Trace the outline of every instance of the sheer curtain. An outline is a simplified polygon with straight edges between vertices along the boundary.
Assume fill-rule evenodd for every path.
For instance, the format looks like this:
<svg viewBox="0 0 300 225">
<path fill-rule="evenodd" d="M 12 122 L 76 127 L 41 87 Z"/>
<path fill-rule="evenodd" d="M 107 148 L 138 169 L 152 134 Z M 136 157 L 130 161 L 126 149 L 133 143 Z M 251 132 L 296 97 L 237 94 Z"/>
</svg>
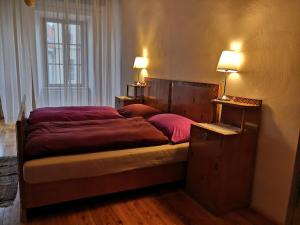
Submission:
<svg viewBox="0 0 300 225">
<path fill-rule="evenodd" d="M 112 105 L 114 97 L 120 93 L 120 17 L 119 0 L 37 0 L 34 8 L 29 8 L 20 0 L 9 1 L 0 0 L 0 61 L 1 97 L 6 121 L 13 121 L 16 117 L 21 96 L 26 93 L 28 111 L 34 104 L 38 107 L 49 106 L 78 105 Z"/>
<path fill-rule="evenodd" d="M 19 109 L 19 105 L 21 101 L 22 95 L 26 94 L 26 104 L 30 110 L 32 106 L 32 78 L 35 77 L 36 69 L 35 52 L 33 27 L 29 25 L 34 23 L 34 15 L 32 10 L 24 5 L 21 1 L 10 1 L 0 0 L 0 93 L 1 101 L 4 117 L 6 122 L 12 122 L 16 119 Z"/>
</svg>

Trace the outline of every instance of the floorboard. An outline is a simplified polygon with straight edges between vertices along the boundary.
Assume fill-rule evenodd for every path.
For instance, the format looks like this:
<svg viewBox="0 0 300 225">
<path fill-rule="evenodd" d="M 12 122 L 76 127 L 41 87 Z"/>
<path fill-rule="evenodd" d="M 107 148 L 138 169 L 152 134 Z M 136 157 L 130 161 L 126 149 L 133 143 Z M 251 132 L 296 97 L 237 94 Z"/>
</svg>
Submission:
<svg viewBox="0 0 300 225">
<path fill-rule="evenodd" d="M 11 156 L 16 154 L 16 149 L 15 132 L 15 128 L 13 124 L 7 125 L 2 121 L 0 121 L 0 157 L 3 156 Z"/>
<path fill-rule="evenodd" d="M 30 212 L 29 221 L 25 224 L 32 225 L 276 225 L 256 212 L 250 209 L 244 209 L 232 212 L 221 217 L 217 217 L 210 213 L 188 196 L 185 193 L 181 187 L 168 185 L 157 188 L 151 188 L 141 190 L 115 194 L 89 199 L 77 201 L 35 209 Z M 0 120 L 0 156 L 16 155 L 15 131 L 13 125 L 5 125 Z M 0 225 L 24 225 L 19 220 L 19 197 L 17 197 L 11 207 L 5 208 L 0 208 Z"/>
</svg>

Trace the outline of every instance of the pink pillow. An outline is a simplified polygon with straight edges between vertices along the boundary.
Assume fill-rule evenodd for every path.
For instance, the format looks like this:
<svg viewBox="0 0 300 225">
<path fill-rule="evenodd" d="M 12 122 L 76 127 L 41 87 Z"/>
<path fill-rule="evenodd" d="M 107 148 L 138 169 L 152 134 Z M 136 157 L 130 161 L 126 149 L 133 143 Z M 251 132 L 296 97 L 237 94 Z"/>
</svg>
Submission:
<svg viewBox="0 0 300 225">
<path fill-rule="evenodd" d="M 128 118 L 133 117 L 140 117 L 147 118 L 157 114 L 159 114 L 162 112 L 157 109 L 143 104 L 131 104 L 118 109 L 118 112 L 123 116 Z"/>
<path fill-rule="evenodd" d="M 190 130 L 191 124 L 195 122 L 185 117 L 175 114 L 160 114 L 151 117 L 147 120 L 150 122 L 158 129 L 162 131 L 169 139 L 171 142 L 175 144 L 189 141 L 190 137 Z"/>
</svg>

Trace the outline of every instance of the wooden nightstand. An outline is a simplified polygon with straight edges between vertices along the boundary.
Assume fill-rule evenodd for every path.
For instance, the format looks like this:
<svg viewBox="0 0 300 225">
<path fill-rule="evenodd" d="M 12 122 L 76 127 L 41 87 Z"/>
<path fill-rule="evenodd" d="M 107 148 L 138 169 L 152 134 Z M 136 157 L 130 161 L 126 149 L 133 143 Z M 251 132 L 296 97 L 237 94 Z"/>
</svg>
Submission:
<svg viewBox="0 0 300 225">
<path fill-rule="evenodd" d="M 115 108 L 117 108 L 117 109 L 127 105 L 134 104 L 143 103 L 143 99 L 137 99 L 132 97 L 124 96 L 116 96 L 115 99 Z"/>
<path fill-rule="evenodd" d="M 257 138 L 259 128 L 261 107 L 261 101 L 257 100 L 242 98 L 235 98 L 236 102 L 232 101 L 227 101 L 213 100 L 211 104 L 218 104 L 222 105 L 220 121 L 213 124 L 200 123 L 192 125 L 191 130 L 191 134 L 190 147 L 188 155 L 188 163 L 186 185 L 186 190 L 189 195 L 209 210 L 216 214 L 222 214 L 235 209 L 249 206 L 251 197 L 252 184 L 256 152 Z"/>
<path fill-rule="evenodd" d="M 144 94 L 144 88 L 147 87 L 143 84 L 127 84 L 127 96 L 130 97 L 137 99 L 138 98 L 143 98 Z M 133 93 L 130 92 L 130 89 L 133 89 Z"/>
</svg>

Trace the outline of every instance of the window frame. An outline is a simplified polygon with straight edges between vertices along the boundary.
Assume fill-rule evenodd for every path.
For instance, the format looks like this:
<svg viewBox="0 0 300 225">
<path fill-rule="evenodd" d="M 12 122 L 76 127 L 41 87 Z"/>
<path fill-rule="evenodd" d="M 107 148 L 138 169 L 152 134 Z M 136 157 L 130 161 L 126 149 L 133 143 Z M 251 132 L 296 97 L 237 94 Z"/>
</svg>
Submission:
<svg viewBox="0 0 300 225">
<path fill-rule="evenodd" d="M 70 20 L 66 23 L 63 19 L 45 18 L 43 19 L 44 33 L 44 34 L 42 38 L 44 39 L 45 47 L 45 54 L 46 58 L 45 63 L 45 83 L 46 87 L 50 88 L 73 87 L 86 87 L 87 81 L 87 74 L 85 74 L 84 55 L 84 51 L 83 46 L 85 46 L 85 43 L 83 43 L 84 39 L 84 30 L 86 29 L 85 22 L 81 21 Z M 60 23 L 62 24 L 62 44 L 63 64 L 51 63 L 51 65 L 62 65 L 63 67 L 63 84 L 49 84 L 49 65 L 50 65 L 48 61 L 48 43 L 49 45 L 47 38 L 48 38 L 47 31 L 47 22 Z M 66 59 L 65 54 L 69 48 L 67 48 L 67 45 L 71 45 L 80 46 L 80 60 L 81 58 L 80 64 L 75 63 L 76 66 L 80 65 L 81 69 L 80 68 L 81 74 L 81 81 L 80 83 L 72 84 L 69 78 L 69 81 L 68 78 L 68 70 L 65 69 L 67 64 L 69 69 L 70 67 L 70 58 Z M 80 38 L 81 40 L 80 44 L 74 44 L 66 43 L 65 39 L 66 31 L 67 30 L 69 25 L 79 25 L 81 30 L 80 34 Z M 55 43 L 55 42 L 52 44 L 57 45 L 61 43 Z"/>
</svg>

